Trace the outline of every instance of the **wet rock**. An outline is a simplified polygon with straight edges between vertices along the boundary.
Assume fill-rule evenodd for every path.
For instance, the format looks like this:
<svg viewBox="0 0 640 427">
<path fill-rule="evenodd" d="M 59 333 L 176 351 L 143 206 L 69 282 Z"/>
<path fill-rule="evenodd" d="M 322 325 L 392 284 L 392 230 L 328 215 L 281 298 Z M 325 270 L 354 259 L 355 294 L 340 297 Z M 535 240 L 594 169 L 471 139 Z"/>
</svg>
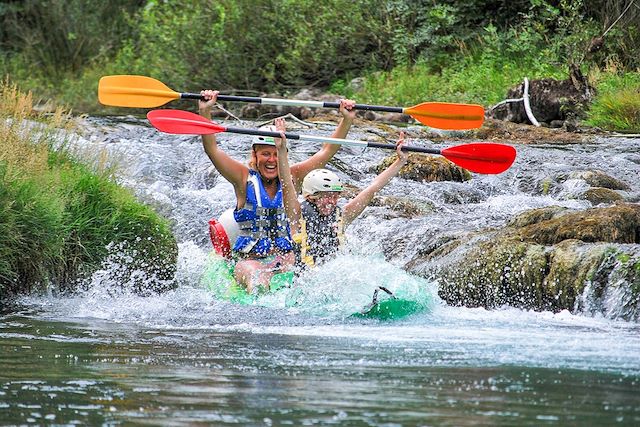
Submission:
<svg viewBox="0 0 640 427">
<path fill-rule="evenodd" d="M 603 259 L 588 281 L 585 290 L 576 302 L 576 310 L 594 315 L 599 314 L 609 318 L 619 318 L 636 321 L 640 320 L 640 247 L 636 246 L 626 246 L 622 248 L 607 248 L 604 254 Z"/>
<path fill-rule="evenodd" d="M 607 277 L 597 283 L 605 290 L 593 291 L 596 300 L 607 292 L 614 292 L 609 286 L 618 286 L 617 292 L 623 292 L 627 301 L 626 308 L 615 315 L 628 319 L 638 319 L 640 292 L 640 264 L 637 245 L 640 241 L 640 205 L 626 203 L 604 208 L 595 208 L 576 212 L 561 208 L 548 208 L 533 210 L 519 215 L 504 230 L 469 234 L 448 242 L 439 248 L 412 260 L 408 267 L 424 275 L 436 275 L 440 284 L 439 294 L 448 304 L 492 308 L 506 304 L 522 308 L 554 311 L 583 309 L 586 303 L 579 301 L 587 286 L 591 286 L 599 271 Z M 612 283 L 610 277 L 613 273 L 610 256 L 612 251 L 619 253 L 619 258 L 634 261 L 616 264 L 615 275 L 624 277 L 624 282 Z M 599 310 L 596 305 L 590 304 L 590 309 Z"/>
<path fill-rule="evenodd" d="M 487 198 L 487 194 L 479 189 L 461 184 L 452 183 L 448 186 L 443 186 L 438 189 L 438 193 L 435 197 L 444 203 L 451 204 L 479 203 Z"/>
<path fill-rule="evenodd" d="M 481 128 L 474 130 L 468 131 L 465 139 L 470 139 L 491 140 L 497 142 L 511 143 L 514 141 L 525 144 L 554 143 L 573 144 L 583 142 L 588 140 L 591 136 L 582 133 L 578 134 L 569 132 L 562 128 L 557 129 L 542 127 L 537 127 L 498 120 L 491 118 L 487 118 Z"/>
<path fill-rule="evenodd" d="M 585 195 L 591 188 L 597 189 L 602 188 L 612 190 L 629 190 L 630 188 L 627 184 L 598 170 L 578 170 L 567 172 L 563 171 L 549 176 L 539 177 L 525 177 L 518 184 L 520 190 L 528 194 L 541 195 L 552 195 L 570 199 L 594 200 L 598 200 L 597 194 L 600 194 L 603 199 L 600 203 L 607 203 L 624 199 L 622 195 L 613 191 L 609 192 L 597 191 L 592 191 Z"/>
<path fill-rule="evenodd" d="M 420 182 L 443 181 L 451 181 L 462 182 L 471 179 L 471 174 L 466 170 L 457 166 L 453 163 L 443 157 L 427 156 L 421 154 L 411 153 L 408 160 L 407 164 L 400 169 L 399 175 L 401 178 L 408 179 Z M 398 155 L 394 154 L 384 159 L 381 164 L 374 168 L 375 173 L 379 173 L 384 170 L 396 160 Z"/>
<path fill-rule="evenodd" d="M 558 206 L 551 206 L 537 209 L 533 209 L 522 213 L 513 218 L 508 224 L 511 228 L 521 228 L 555 218 L 563 214 L 571 212 L 566 208 Z"/>
<path fill-rule="evenodd" d="M 434 210 L 434 206 L 425 202 L 420 203 L 407 198 L 388 196 L 375 196 L 370 206 L 383 206 L 390 209 L 390 213 L 383 214 L 383 219 L 402 218 L 413 218 L 423 216 Z"/>
<path fill-rule="evenodd" d="M 596 188 L 591 188 L 585 191 L 580 197 L 582 199 L 587 200 L 595 206 L 601 204 L 611 204 L 618 201 L 622 201 L 624 198 L 620 194 L 613 190 L 606 188 L 598 187 Z"/>
<path fill-rule="evenodd" d="M 567 177 L 571 179 L 581 179 L 583 180 L 592 187 L 600 187 L 613 190 L 629 190 L 630 187 L 625 183 L 612 177 L 601 171 L 597 170 L 586 170 L 582 171 L 577 171 L 571 172 Z"/>
<path fill-rule="evenodd" d="M 517 229 L 517 234 L 521 240 L 534 242 L 545 245 L 552 245 L 568 239 L 574 239 L 589 242 L 640 243 L 640 205 L 634 204 L 620 204 L 612 207 L 600 208 L 594 208 L 583 211 L 568 213 Z"/>
<path fill-rule="evenodd" d="M 405 197 L 387 196 L 375 196 L 369 206 L 380 207 L 387 207 L 390 212 L 383 214 L 384 219 L 399 218 L 412 218 L 426 215 L 434 209 L 433 205 L 426 202 L 419 202 Z M 364 189 L 345 183 L 342 197 L 349 200 L 357 196 L 357 194 Z"/>
</svg>

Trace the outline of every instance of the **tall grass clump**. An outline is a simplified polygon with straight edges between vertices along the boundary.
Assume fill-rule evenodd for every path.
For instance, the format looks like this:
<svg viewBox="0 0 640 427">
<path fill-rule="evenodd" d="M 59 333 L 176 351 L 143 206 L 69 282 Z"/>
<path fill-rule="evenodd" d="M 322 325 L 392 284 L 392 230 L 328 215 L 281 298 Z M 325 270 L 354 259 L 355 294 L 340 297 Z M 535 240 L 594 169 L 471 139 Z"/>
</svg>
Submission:
<svg viewBox="0 0 640 427">
<path fill-rule="evenodd" d="M 590 125 L 613 131 L 636 133 L 640 132 L 640 72 L 628 73 L 619 73 L 614 70 L 596 77 L 597 95 L 588 113 L 588 121 Z"/>
<path fill-rule="evenodd" d="M 160 218 L 149 208 L 138 203 L 130 192 L 116 185 L 105 171 L 95 171 L 73 159 L 65 148 L 72 125 L 69 115 L 60 109 L 46 117 L 35 117 L 32 112 L 32 97 L 17 90 L 16 86 L 5 82 L 0 83 L 0 299 L 8 295 L 41 290 L 50 286 L 62 290 L 73 290 L 78 284 L 77 279 L 87 278 L 110 254 L 107 246 L 112 243 L 124 248 L 130 260 L 119 274 L 122 282 L 128 281 L 139 290 L 158 289 L 168 286 L 175 270 L 176 244 L 166 221 Z M 133 276 L 145 278 L 134 283 L 128 279 Z"/>
<path fill-rule="evenodd" d="M 365 77 L 364 88 L 358 92 L 348 92 L 347 95 L 356 97 L 359 102 L 376 103 L 385 103 L 396 102 L 407 106 L 427 101 L 438 101 L 478 103 L 487 106 L 492 105 L 504 99 L 509 89 L 521 83 L 526 76 L 530 79 L 543 78 L 566 78 L 569 69 L 558 59 L 552 60 L 556 55 L 543 37 L 528 29 L 513 30 L 508 34 L 500 34 L 496 28 L 489 25 L 482 36 L 472 45 L 460 49 L 457 53 L 451 54 L 451 60 L 447 63 L 434 67 L 430 61 L 423 59 L 414 64 L 401 65 L 388 72 L 374 72 Z M 339 83 L 332 88 L 340 92 L 342 88 Z"/>
</svg>

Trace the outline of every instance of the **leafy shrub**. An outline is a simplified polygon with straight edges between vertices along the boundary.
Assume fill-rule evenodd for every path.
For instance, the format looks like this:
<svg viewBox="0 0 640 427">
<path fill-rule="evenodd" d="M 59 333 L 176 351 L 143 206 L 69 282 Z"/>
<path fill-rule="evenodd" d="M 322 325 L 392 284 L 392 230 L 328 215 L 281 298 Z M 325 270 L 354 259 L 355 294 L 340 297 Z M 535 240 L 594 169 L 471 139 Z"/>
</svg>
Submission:
<svg viewBox="0 0 640 427">
<path fill-rule="evenodd" d="M 21 2 L 6 2 L 0 6 L 0 45 L 4 51 L 18 53 L 26 63 L 35 66 L 49 76 L 58 77 L 63 73 L 69 71 L 78 72 L 88 63 L 113 55 L 120 45 L 131 33 L 126 17 L 143 4 L 144 0 L 111 0 L 107 2 L 98 2 L 90 0 L 25 0 Z"/>
<path fill-rule="evenodd" d="M 379 17 L 379 2 L 372 0 L 348 3 L 338 0 L 283 0 L 276 2 L 269 1 L 237 0 L 208 1 L 188 0 L 180 2 L 166 2 L 152 1 L 140 12 L 138 34 L 124 46 L 117 59 L 118 66 L 124 72 L 150 75 L 165 81 L 176 87 L 236 89 L 245 91 L 283 89 L 308 85 L 324 85 L 346 73 L 379 66 L 389 55 L 389 47 L 385 40 L 384 26 Z"/>
</svg>

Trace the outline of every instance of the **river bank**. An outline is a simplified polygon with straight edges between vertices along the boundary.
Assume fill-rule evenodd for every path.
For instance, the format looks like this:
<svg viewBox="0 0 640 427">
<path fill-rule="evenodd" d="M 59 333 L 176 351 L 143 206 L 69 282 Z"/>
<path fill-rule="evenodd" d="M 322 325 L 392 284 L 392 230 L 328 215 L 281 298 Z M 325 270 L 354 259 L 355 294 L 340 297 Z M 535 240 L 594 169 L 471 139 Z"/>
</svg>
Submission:
<svg viewBox="0 0 640 427">
<path fill-rule="evenodd" d="M 159 295 L 140 296 L 125 287 L 107 268 L 86 283 L 86 290 L 72 295 L 35 295 L 19 298 L 11 313 L 0 314 L 0 363 L 11 368 L 0 374 L 0 407 L 9 422 L 159 423 L 275 424 L 365 424 L 468 423 L 497 425 L 638 424 L 638 322 L 625 320 L 626 314 L 578 305 L 558 312 L 487 304 L 492 309 L 460 307 L 437 296 L 449 287 L 419 263 L 437 248 L 452 247 L 456 238 L 461 257 L 446 256 L 430 266 L 460 265 L 467 258 L 463 249 L 482 249 L 486 233 L 500 233 L 533 220 L 526 215 L 539 210 L 538 219 L 549 218 L 559 211 L 588 212 L 595 204 L 574 196 L 585 189 L 585 182 L 623 182 L 629 190 L 617 190 L 629 200 L 639 200 L 637 143 L 632 138 L 598 138 L 569 142 L 504 140 L 519 152 L 513 167 L 501 175 L 473 175 L 461 180 L 421 181 L 416 174 L 394 179 L 369 208 L 346 230 L 350 256 L 332 266 L 313 289 L 316 300 L 348 298 L 354 291 L 375 284 L 399 267 L 421 278 L 434 299 L 431 309 L 400 322 L 386 323 L 346 319 L 338 311 L 319 315 L 281 306 L 242 306 L 217 300 L 199 282 L 211 248 L 206 223 L 234 204 L 234 191 L 212 168 L 198 137 L 164 135 L 136 117 L 86 117 L 81 121 L 82 137 L 76 141 L 78 155 L 88 159 L 100 152 L 117 173 L 118 182 L 133 192 L 138 199 L 169 219 L 178 245 L 176 288 Z M 437 132 L 418 126 L 381 125 L 358 121 L 349 136 L 354 139 L 380 141 L 393 138 L 402 129 L 413 135 L 408 143 L 441 147 L 477 140 L 471 133 Z M 352 187 L 363 187 L 389 154 L 376 149 L 360 150 L 343 147 L 330 165 Z M 219 142 L 234 158 L 245 159 L 250 138 L 220 133 Z M 287 122 L 293 132 L 327 135 L 336 124 L 327 117 L 315 123 Z M 624 307 L 623 285 L 636 283 L 610 277 L 605 307 Z M 318 147 L 300 142 L 289 149 L 293 161 L 305 158 Z M 616 181 L 582 172 L 598 169 Z M 500 276 L 483 275 L 492 284 L 501 285 Z M 582 301 L 599 294 L 584 289 Z M 492 264 L 477 258 L 480 270 Z M 362 267 L 352 271 L 353 259 Z M 611 244 L 637 248 L 638 244 Z"/>
<path fill-rule="evenodd" d="M 79 138 L 77 120 L 60 108 L 48 116 L 33 112 L 32 95 L 20 93 L 15 86 L 0 84 L 0 235 L 0 305 L 16 295 L 35 293 L 71 293 L 84 288 L 87 280 L 99 269 L 109 265 L 113 276 L 142 293 L 172 288 L 177 248 L 168 223 L 149 208 L 139 203 L 130 192 L 117 184 L 112 171 L 101 161 L 99 152 L 94 152 L 91 158 L 78 159 L 75 151 Z"/>
</svg>

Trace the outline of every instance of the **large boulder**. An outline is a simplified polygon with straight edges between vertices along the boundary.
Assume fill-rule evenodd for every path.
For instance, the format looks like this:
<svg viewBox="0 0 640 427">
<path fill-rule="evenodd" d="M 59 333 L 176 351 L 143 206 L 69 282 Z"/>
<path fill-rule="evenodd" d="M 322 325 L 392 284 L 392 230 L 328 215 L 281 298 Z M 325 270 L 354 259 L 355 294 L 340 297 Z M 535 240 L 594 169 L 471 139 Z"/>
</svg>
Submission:
<svg viewBox="0 0 640 427">
<path fill-rule="evenodd" d="M 508 305 L 529 309 L 561 311 L 565 309 L 604 312 L 605 305 L 609 315 L 635 320 L 639 318 L 640 298 L 640 204 L 620 204 L 615 206 L 576 211 L 556 207 L 533 210 L 516 217 L 505 229 L 461 236 L 414 260 L 407 266 L 413 271 L 438 277 L 439 283 L 439 296 L 449 304 L 491 308 Z M 610 287 L 614 287 L 622 302 L 616 311 L 603 300 L 613 292 Z"/>
<path fill-rule="evenodd" d="M 410 153 L 407 164 L 402 167 L 398 175 L 402 178 L 419 182 L 446 181 L 463 182 L 471 179 L 471 174 L 466 170 L 460 167 L 443 157 L 437 156 L 426 156 L 422 154 Z M 379 173 L 386 169 L 397 159 L 397 155 L 394 153 L 383 160 L 380 164 L 373 168 L 374 172 Z"/>
<path fill-rule="evenodd" d="M 536 178 L 530 177 L 519 182 L 519 188 L 524 192 L 539 195 L 552 195 L 557 198 L 564 199 L 571 199 L 588 200 L 595 206 L 601 204 L 610 204 L 630 199 L 628 191 L 630 187 L 626 183 L 598 170 L 575 170 L 570 172 L 563 171 L 553 174 Z"/>
</svg>

